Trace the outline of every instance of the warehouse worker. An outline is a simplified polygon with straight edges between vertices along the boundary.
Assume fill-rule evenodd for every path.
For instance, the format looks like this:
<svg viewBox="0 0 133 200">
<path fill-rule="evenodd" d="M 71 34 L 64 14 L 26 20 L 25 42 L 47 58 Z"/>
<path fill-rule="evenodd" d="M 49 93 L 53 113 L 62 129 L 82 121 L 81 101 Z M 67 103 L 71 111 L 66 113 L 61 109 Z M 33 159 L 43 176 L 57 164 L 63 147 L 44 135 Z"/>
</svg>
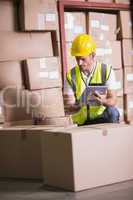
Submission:
<svg viewBox="0 0 133 200">
<path fill-rule="evenodd" d="M 76 37 L 72 43 L 71 52 L 71 56 L 75 56 L 77 64 L 76 66 L 67 72 L 67 80 L 72 91 L 74 96 L 75 100 L 72 105 L 69 106 L 69 111 L 72 111 L 71 117 L 74 123 L 81 125 L 87 124 L 108 123 L 115 123 L 119 122 L 119 113 L 115 106 L 116 102 L 115 85 L 115 75 L 112 66 L 95 61 L 96 49 L 96 44 L 91 35 L 85 34 L 81 34 Z M 92 85 L 101 86 L 107 86 L 106 94 L 102 95 L 98 92 L 94 92 L 94 98 L 98 105 L 89 105 L 86 100 L 85 92 L 87 87 Z"/>
</svg>

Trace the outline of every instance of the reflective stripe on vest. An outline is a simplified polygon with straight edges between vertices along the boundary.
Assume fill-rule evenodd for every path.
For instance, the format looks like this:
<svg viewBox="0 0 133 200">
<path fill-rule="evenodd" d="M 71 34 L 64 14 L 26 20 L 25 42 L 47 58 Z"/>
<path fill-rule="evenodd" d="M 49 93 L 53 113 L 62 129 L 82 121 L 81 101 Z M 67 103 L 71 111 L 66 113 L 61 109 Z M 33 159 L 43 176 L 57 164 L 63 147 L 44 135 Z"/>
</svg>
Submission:
<svg viewBox="0 0 133 200">
<path fill-rule="evenodd" d="M 89 110 L 88 111 L 87 104 L 87 99 L 86 86 L 81 73 L 80 70 L 79 66 L 76 66 L 70 70 L 67 74 L 67 79 L 72 88 L 73 89 L 76 101 L 77 102 L 81 105 L 81 110 L 71 116 L 74 122 L 81 125 L 82 124 L 89 118 L 90 119 L 94 119 L 101 115 L 105 109 L 105 107 L 100 105 L 98 106 L 93 105 L 89 106 Z M 105 85 L 105 84 L 109 77 L 111 70 L 111 66 L 109 65 L 107 65 L 97 62 L 91 79 L 89 85 Z"/>
</svg>

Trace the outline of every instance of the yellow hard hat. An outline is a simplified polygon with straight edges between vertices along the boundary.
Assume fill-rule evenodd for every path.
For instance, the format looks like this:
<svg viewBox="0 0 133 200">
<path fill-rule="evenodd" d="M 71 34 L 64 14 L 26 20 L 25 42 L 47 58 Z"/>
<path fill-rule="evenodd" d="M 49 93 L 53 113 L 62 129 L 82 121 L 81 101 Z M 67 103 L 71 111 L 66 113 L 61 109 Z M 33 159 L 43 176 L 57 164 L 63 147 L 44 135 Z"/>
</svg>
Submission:
<svg viewBox="0 0 133 200">
<path fill-rule="evenodd" d="M 91 35 L 85 34 L 81 34 L 79 35 L 73 40 L 71 50 L 71 55 L 74 56 L 87 56 L 96 51 L 96 44 L 94 40 Z"/>
</svg>

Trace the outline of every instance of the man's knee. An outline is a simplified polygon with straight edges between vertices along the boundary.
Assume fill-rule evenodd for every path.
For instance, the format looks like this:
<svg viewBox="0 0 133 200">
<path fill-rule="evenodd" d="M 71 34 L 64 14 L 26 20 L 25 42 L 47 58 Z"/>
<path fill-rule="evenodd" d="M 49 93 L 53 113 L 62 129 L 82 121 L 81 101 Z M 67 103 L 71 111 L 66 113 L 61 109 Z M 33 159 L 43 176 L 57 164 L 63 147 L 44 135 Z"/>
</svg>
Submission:
<svg viewBox="0 0 133 200">
<path fill-rule="evenodd" d="M 107 111 L 109 118 L 110 122 L 113 123 L 118 123 L 119 121 L 119 115 L 120 117 L 118 109 L 114 107 L 110 107 L 112 106 L 108 107 L 107 106 Z"/>
</svg>

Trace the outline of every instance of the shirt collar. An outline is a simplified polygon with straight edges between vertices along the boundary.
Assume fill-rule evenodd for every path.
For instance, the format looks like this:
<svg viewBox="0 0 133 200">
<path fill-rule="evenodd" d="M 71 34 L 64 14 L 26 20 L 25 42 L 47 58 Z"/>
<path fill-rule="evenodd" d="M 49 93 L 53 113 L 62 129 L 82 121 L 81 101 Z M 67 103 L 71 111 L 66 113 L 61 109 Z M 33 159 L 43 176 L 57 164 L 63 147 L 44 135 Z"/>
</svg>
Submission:
<svg viewBox="0 0 133 200">
<path fill-rule="evenodd" d="M 81 73 L 83 77 L 83 78 L 87 79 L 91 77 L 95 69 L 96 64 L 96 60 L 93 64 L 90 74 L 88 75 L 81 71 Z"/>
</svg>

